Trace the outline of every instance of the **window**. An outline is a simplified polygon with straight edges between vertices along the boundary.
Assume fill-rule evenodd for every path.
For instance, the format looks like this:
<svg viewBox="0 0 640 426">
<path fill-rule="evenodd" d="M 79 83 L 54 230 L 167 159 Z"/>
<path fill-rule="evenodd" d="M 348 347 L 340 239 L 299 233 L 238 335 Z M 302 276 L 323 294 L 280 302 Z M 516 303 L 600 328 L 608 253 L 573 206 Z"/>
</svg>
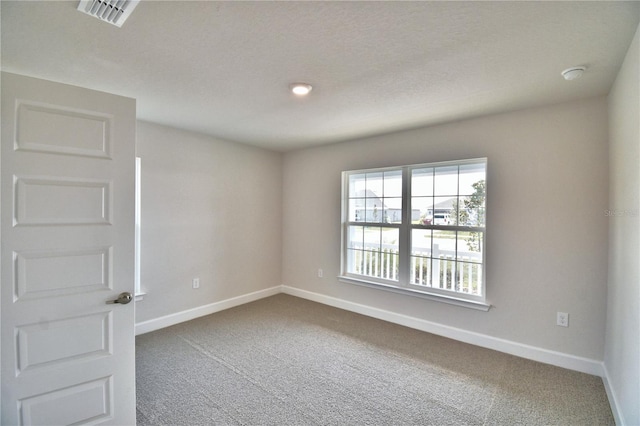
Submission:
<svg viewBox="0 0 640 426">
<path fill-rule="evenodd" d="M 140 277 L 141 271 L 140 261 L 141 253 L 141 158 L 136 156 L 135 163 L 135 280 L 135 291 L 136 299 L 140 301 L 144 294 L 141 287 Z"/>
<path fill-rule="evenodd" d="M 461 161 L 343 172 L 343 185 L 342 278 L 354 283 L 381 286 L 387 289 L 438 298 L 453 303 L 484 309 L 489 307 L 485 304 L 485 278 L 484 263 L 486 195 L 486 158 Z"/>
</svg>

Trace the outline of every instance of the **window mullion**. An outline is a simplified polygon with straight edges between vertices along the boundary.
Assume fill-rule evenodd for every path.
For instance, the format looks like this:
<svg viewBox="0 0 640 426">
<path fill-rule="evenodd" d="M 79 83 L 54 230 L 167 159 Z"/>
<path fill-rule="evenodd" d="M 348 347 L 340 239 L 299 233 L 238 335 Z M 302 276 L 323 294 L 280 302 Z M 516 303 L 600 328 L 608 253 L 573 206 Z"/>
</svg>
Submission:
<svg viewBox="0 0 640 426">
<path fill-rule="evenodd" d="M 411 186 L 410 169 L 406 166 L 402 170 L 402 223 L 399 230 L 399 284 L 406 287 L 409 281 L 410 257 L 410 248 L 411 218 L 411 205 L 410 201 L 411 191 Z"/>
</svg>

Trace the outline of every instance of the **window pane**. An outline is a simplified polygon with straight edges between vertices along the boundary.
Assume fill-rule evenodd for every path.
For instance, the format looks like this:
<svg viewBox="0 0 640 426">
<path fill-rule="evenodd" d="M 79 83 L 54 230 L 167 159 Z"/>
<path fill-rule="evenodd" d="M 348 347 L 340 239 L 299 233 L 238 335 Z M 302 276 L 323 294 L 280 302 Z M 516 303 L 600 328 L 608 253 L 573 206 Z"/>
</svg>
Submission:
<svg viewBox="0 0 640 426">
<path fill-rule="evenodd" d="M 411 256 L 410 261 L 410 284 L 432 287 L 432 264 L 433 260 L 429 257 L 417 256 Z"/>
<path fill-rule="evenodd" d="M 457 254 L 456 258 L 460 261 L 463 261 L 477 263 L 482 263 L 483 233 L 481 232 L 458 232 L 457 239 Z"/>
<path fill-rule="evenodd" d="M 438 288 L 451 290 L 455 289 L 454 281 L 455 279 L 456 231 L 451 231 L 433 230 L 433 237 L 432 253 L 433 261 L 432 286 Z"/>
<path fill-rule="evenodd" d="M 349 201 L 349 214 L 348 221 L 355 222 L 364 221 L 366 207 L 364 198 L 350 198 Z"/>
<path fill-rule="evenodd" d="M 433 258 L 432 263 L 433 270 L 432 275 L 432 287 L 452 291 L 456 291 L 455 277 L 456 271 L 456 262 L 450 257 L 441 257 L 439 258 Z"/>
<path fill-rule="evenodd" d="M 374 173 L 366 173 L 366 197 L 382 198 L 383 194 L 383 172 L 378 172 Z"/>
<path fill-rule="evenodd" d="M 349 175 L 349 198 L 360 197 L 364 197 L 366 186 L 366 174 L 362 173 L 363 174 L 353 174 Z"/>
<path fill-rule="evenodd" d="M 411 254 L 415 256 L 431 257 L 432 239 L 432 230 L 428 229 L 413 229 L 411 235 Z"/>
<path fill-rule="evenodd" d="M 381 228 L 377 227 L 364 227 L 364 244 L 366 250 L 379 250 L 381 243 Z"/>
<path fill-rule="evenodd" d="M 432 225 L 433 215 L 433 197 L 412 197 L 411 201 L 411 205 L 412 213 L 411 222 L 415 224 L 428 225 Z"/>
<path fill-rule="evenodd" d="M 434 200 L 433 225 L 454 225 L 456 222 L 457 197 L 435 197 Z"/>
<path fill-rule="evenodd" d="M 381 270 L 381 256 L 383 236 L 382 228 L 376 227 L 366 227 L 364 238 L 365 242 L 364 249 L 365 247 L 364 258 L 364 274 L 375 277 L 381 277 L 380 268 Z"/>
<path fill-rule="evenodd" d="M 398 280 L 399 250 L 399 230 L 396 228 L 383 228 L 381 232 L 382 245 L 381 246 L 379 276 L 381 278 L 393 280 Z"/>
<path fill-rule="evenodd" d="M 413 229 L 411 235 L 411 247 L 410 270 L 410 275 L 409 282 L 412 284 L 430 286 L 431 282 L 432 261 L 431 258 L 432 231 L 424 229 Z"/>
<path fill-rule="evenodd" d="M 366 214 L 365 221 L 370 222 L 374 222 L 378 223 L 382 222 L 383 216 L 383 207 L 380 199 L 376 198 L 366 198 Z"/>
<path fill-rule="evenodd" d="M 483 179 L 472 184 L 474 193 L 464 196 L 460 196 L 460 200 L 461 214 L 460 218 L 462 222 L 468 226 L 485 226 L 485 182 Z"/>
<path fill-rule="evenodd" d="M 438 250 L 441 254 L 453 257 L 455 255 L 456 243 L 456 231 L 447 231 L 437 229 L 433 231 L 433 243 L 434 257 Z"/>
<path fill-rule="evenodd" d="M 349 242 L 347 256 L 347 271 L 353 273 L 374 277 L 397 281 L 399 260 L 398 256 L 399 248 L 399 232 L 398 228 L 364 227 L 355 226 L 349 228 Z"/>
<path fill-rule="evenodd" d="M 395 250 L 397 251 L 399 246 L 399 229 L 395 228 L 381 228 L 381 241 L 384 248 Z"/>
<path fill-rule="evenodd" d="M 412 196 L 426 196 L 433 195 L 433 168 L 422 168 L 412 170 L 411 185 L 411 190 Z"/>
<path fill-rule="evenodd" d="M 402 198 L 384 198 L 384 207 L 383 222 L 388 223 L 402 223 Z"/>
<path fill-rule="evenodd" d="M 440 167 L 436 167 L 434 171 L 434 195 L 439 196 L 451 196 L 449 197 L 457 196 L 458 190 L 458 166 L 444 166 Z"/>
<path fill-rule="evenodd" d="M 364 243 L 364 228 L 361 226 L 348 226 L 348 238 L 347 247 L 350 248 L 363 249 Z"/>
<path fill-rule="evenodd" d="M 348 222 L 393 223 L 402 223 L 402 170 L 394 170 L 387 172 L 362 173 L 349 175 L 349 199 Z"/>
<path fill-rule="evenodd" d="M 485 213 L 484 204 L 478 206 L 473 208 L 465 208 L 465 206 L 475 206 L 475 201 L 469 201 L 469 199 L 461 198 L 460 204 L 462 208 L 459 212 L 459 225 L 463 226 L 484 227 L 485 225 Z M 481 201 L 484 203 L 484 200 Z"/>
<path fill-rule="evenodd" d="M 384 172 L 384 182 L 383 195 L 385 198 L 390 197 L 402 197 L 402 170 L 396 170 L 394 171 Z"/>
<path fill-rule="evenodd" d="M 364 245 L 364 228 L 361 226 L 349 226 L 347 233 L 347 253 L 346 268 L 347 272 L 352 273 L 360 274 L 362 269 L 362 256 Z"/>
<path fill-rule="evenodd" d="M 464 293 L 480 296 L 482 295 L 482 264 L 462 262 L 458 262 L 456 275 L 457 277 L 457 291 Z"/>
<path fill-rule="evenodd" d="M 363 221 L 365 220 L 366 208 L 365 196 L 366 190 L 366 174 L 363 173 L 359 174 L 353 174 L 349 175 L 348 212 L 348 221 L 352 222 Z"/>
<path fill-rule="evenodd" d="M 485 163 L 479 163 L 475 164 L 470 164 L 460 165 L 459 170 L 459 195 L 470 195 L 476 192 L 475 184 L 485 180 L 486 170 L 485 172 L 486 167 Z"/>
</svg>

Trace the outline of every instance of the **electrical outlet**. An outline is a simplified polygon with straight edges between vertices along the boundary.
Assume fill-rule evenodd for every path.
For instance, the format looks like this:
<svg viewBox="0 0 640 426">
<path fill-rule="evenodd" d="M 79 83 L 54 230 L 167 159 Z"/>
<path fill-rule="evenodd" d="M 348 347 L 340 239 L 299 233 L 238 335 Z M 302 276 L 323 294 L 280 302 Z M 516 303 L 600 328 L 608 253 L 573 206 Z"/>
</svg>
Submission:
<svg viewBox="0 0 640 426">
<path fill-rule="evenodd" d="M 317 272 L 317 274 L 318 278 L 322 278 L 323 276 L 323 269 L 319 268 Z"/>
<path fill-rule="evenodd" d="M 198 289 L 200 286 L 200 282 L 199 278 L 193 278 L 192 283 L 193 290 L 194 289 Z"/>
<path fill-rule="evenodd" d="M 567 313 L 561 312 L 557 312 L 557 325 L 559 326 L 568 327 L 569 325 L 569 314 Z"/>
</svg>

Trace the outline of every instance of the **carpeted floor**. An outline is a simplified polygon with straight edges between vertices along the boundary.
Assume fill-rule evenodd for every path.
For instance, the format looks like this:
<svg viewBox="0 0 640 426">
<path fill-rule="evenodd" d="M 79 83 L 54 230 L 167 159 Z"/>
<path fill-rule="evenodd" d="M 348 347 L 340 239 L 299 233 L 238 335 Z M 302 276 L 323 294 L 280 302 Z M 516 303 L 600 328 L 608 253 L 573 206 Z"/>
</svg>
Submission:
<svg viewBox="0 0 640 426">
<path fill-rule="evenodd" d="M 136 337 L 138 425 L 491 425 L 614 425 L 613 419 L 601 378 L 503 354 L 286 295 L 279 295 Z"/>
</svg>

